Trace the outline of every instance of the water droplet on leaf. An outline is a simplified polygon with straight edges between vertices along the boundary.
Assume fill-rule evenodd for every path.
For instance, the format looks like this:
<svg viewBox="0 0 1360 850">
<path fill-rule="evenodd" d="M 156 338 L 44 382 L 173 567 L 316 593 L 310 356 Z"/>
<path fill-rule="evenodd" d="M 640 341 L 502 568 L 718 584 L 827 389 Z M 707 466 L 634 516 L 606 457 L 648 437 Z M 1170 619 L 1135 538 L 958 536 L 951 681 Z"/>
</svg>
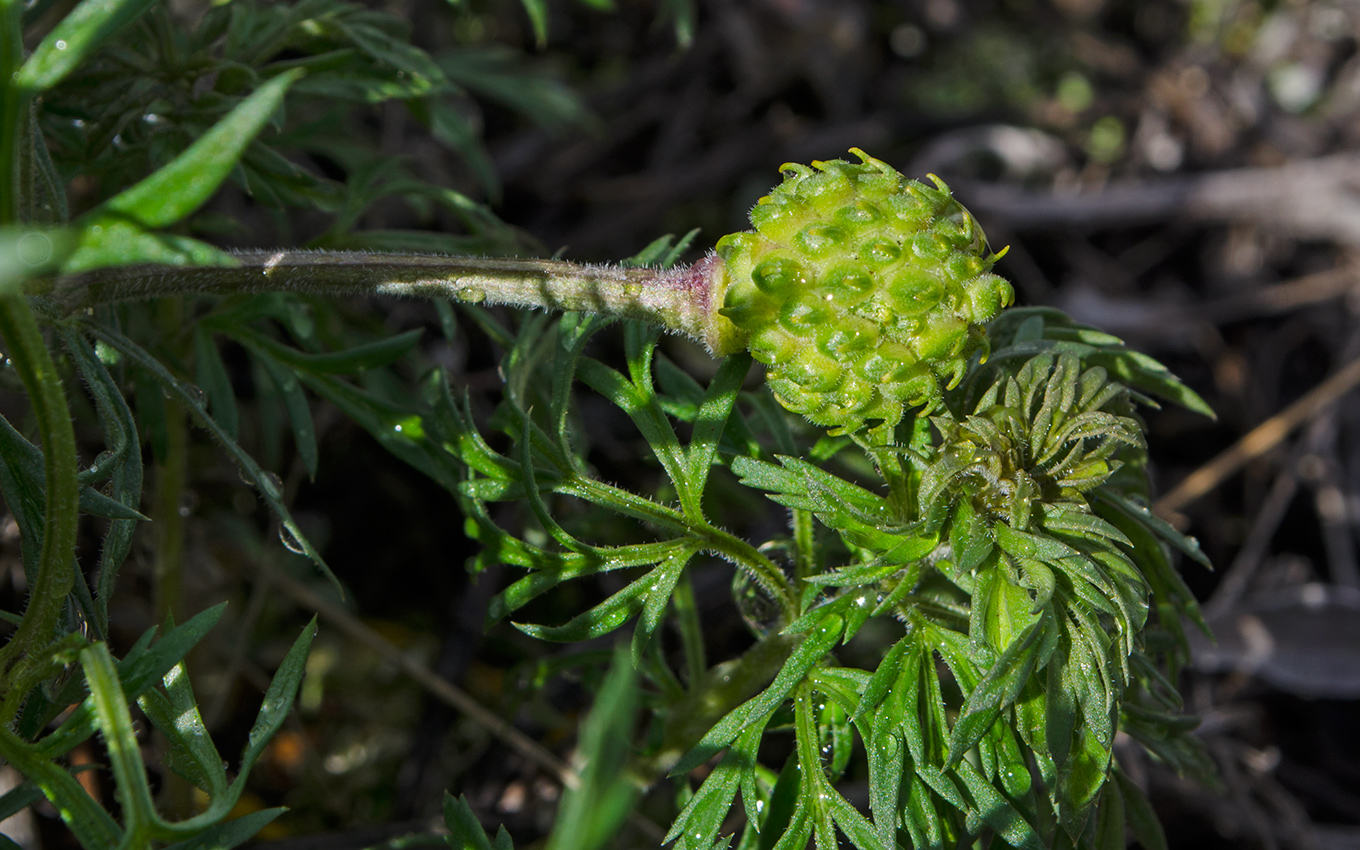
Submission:
<svg viewBox="0 0 1360 850">
<path fill-rule="evenodd" d="M 283 481 L 279 475 L 271 471 L 264 471 L 262 477 L 260 484 L 262 490 L 268 495 L 276 497 L 281 496 L 283 491 Z"/>
<path fill-rule="evenodd" d="M 279 538 L 281 543 L 290 551 L 296 554 L 306 554 L 306 549 L 300 540 L 286 526 L 281 524 L 279 527 Z"/>
</svg>

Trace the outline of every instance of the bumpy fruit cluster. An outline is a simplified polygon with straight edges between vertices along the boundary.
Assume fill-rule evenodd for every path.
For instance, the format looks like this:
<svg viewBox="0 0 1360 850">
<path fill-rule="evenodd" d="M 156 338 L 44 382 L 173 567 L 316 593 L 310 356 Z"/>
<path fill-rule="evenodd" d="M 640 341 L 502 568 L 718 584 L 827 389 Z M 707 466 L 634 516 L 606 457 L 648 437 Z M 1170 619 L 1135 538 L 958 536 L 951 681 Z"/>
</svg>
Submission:
<svg viewBox="0 0 1360 850">
<path fill-rule="evenodd" d="M 783 406 L 839 433 L 856 431 L 877 420 L 896 423 L 910 406 L 938 406 L 942 382 L 951 387 L 962 377 L 970 357 L 987 345 L 983 328 L 1014 296 L 1010 284 L 988 271 L 998 256 L 990 253 L 980 226 L 936 177 L 933 189 L 854 148 L 861 162 L 834 161 L 783 165 L 785 181 L 760 201 L 749 216 L 756 230 L 726 236 L 716 245 L 728 281 L 720 313 L 739 329 L 754 357 L 768 366 L 767 380 Z"/>
</svg>

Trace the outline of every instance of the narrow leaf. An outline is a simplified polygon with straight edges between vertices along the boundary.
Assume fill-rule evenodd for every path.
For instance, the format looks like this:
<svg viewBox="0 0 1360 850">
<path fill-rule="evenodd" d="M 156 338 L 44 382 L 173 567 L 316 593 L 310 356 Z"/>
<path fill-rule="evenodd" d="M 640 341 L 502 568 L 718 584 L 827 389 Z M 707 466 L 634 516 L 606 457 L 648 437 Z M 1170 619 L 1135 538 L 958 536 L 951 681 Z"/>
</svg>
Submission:
<svg viewBox="0 0 1360 850">
<path fill-rule="evenodd" d="M 222 822 L 205 830 L 192 838 L 166 846 L 163 850 L 229 850 L 247 842 L 266 826 L 288 810 L 283 807 L 277 807 L 248 813 L 234 819 Z"/>
<path fill-rule="evenodd" d="M 161 228 L 180 220 L 206 202 L 234 167 L 245 149 L 278 109 L 289 86 L 302 75 L 299 70 L 281 74 L 266 82 L 168 164 L 98 207 L 91 215 L 117 214 L 125 216 L 147 228 Z"/>
<path fill-rule="evenodd" d="M 717 752 L 730 744 L 747 726 L 774 711 L 803 680 L 807 673 L 838 641 L 845 625 L 842 617 L 833 614 L 828 616 L 818 627 L 812 630 L 791 655 L 769 687 L 723 717 L 673 768 L 672 775 L 686 772 L 708 760 Z"/>
<path fill-rule="evenodd" d="M 20 69 L 14 82 L 16 87 L 38 93 L 53 87 L 97 49 L 154 4 L 157 0 L 83 0 L 51 31 Z"/>
<path fill-rule="evenodd" d="M 219 351 L 208 329 L 201 322 L 195 329 L 195 349 L 196 383 L 206 392 L 211 414 L 222 426 L 225 433 L 235 439 L 239 429 L 239 419 L 234 390 Z"/>
</svg>

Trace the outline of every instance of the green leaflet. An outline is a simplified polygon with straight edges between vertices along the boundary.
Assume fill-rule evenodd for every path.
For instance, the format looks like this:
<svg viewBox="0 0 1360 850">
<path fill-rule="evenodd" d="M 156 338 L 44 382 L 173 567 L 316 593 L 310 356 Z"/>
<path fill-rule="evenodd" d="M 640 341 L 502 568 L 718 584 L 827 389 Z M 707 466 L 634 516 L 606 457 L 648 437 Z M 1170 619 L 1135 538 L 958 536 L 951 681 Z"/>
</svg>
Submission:
<svg viewBox="0 0 1360 850">
<path fill-rule="evenodd" d="M 464 796 L 454 797 L 446 792 L 443 803 L 444 822 L 449 832 L 447 842 L 451 850 L 514 850 L 510 837 L 502 825 L 494 840 L 484 831 Z"/>
<path fill-rule="evenodd" d="M 714 770 L 707 777 L 677 817 L 664 840 L 668 843 L 675 840 L 677 850 L 691 850 L 712 847 L 718 839 L 718 833 L 732 805 L 739 788 L 754 790 L 756 764 L 759 744 L 771 716 L 767 715 L 753 723 L 740 734 Z M 750 819 L 758 823 L 758 799 L 750 799 L 751 793 L 743 789 L 743 800 Z"/>
<path fill-rule="evenodd" d="M 258 89 L 166 166 L 88 213 L 76 223 L 82 227 L 79 245 L 62 266 L 69 273 L 109 266 L 143 262 L 175 264 L 232 264 L 230 257 L 206 245 L 184 237 L 154 234 L 146 231 L 166 227 L 193 212 L 212 195 L 278 107 L 289 86 L 300 76 L 300 71 L 281 74 Z"/>
<path fill-rule="evenodd" d="M 625 769 L 630 747 L 629 736 L 618 732 L 633 727 L 640 697 L 632 664 L 622 647 L 617 651 L 591 711 L 582 728 L 580 748 L 586 764 L 581 776 L 581 787 L 567 791 L 559 808 L 557 822 L 547 842 L 548 850 L 595 850 L 610 841 L 632 809 L 639 791 Z"/>
<path fill-rule="evenodd" d="M 778 707 L 800 683 L 808 670 L 828 652 L 841 637 L 844 625 L 843 618 L 829 613 L 804 639 L 790 657 L 768 688 L 728 714 L 705 735 L 673 769 L 672 774 L 690 770 L 730 744 L 746 728 Z"/>
<path fill-rule="evenodd" d="M 339 584 L 320 555 L 302 532 L 283 502 L 281 489 L 275 478 L 271 478 L 250 455 L 245 452 L 208 413 L 202 398 L 177 379 L 156 359 L 125 336 L 107 328 L 97 326 L 89 328 L 93 334 L 149 373 L 155 382 L 167 392 L 173 394 L 214 436 L 252 482 L 262 497 L 279 519 L 282 526 L 304 552 L 333 583 Z"/>
<path fill-rule="evenodd" d="M 54 86 L 92 53 L 152 5 L 154 0 L 82 0 L 46 37 L 21 68 L 15 81 L 16 86 L 39 93 Z"/>
</svg>

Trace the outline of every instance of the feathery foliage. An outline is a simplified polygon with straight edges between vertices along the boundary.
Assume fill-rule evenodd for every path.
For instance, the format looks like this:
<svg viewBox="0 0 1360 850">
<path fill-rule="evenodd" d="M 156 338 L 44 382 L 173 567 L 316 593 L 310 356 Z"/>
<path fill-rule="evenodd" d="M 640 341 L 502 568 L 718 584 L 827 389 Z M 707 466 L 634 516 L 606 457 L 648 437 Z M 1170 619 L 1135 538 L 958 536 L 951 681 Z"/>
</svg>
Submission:
<svg viewBox="0 0 1360 850">
<path fill-rule="evenodd" d="M 467 50 L 428 55 L 393 16 L 333 0 L 215 5 L 191 26 L 145 0 L 84 0 L 56 24 L 42 23 L 48 5 L 2 0 L 4 121 L 0 128 L 0 334 L 31 409 L 31 429 L 0 420 L 0 491 L 19 528 L 30 597 L 0 653 L 0 756 L 27 780 L 0 800 L 0 817 L 47 797 L 83 847 L 232 847 L 254 836 L 279 810 L 228 819 L 265 744 L 286 718 L 306 665 L 311 626 L 282 660 L 231 778 L 198 711 L 184 657 L 222 615 L 220 606 L 175 624 L 183 549 L 174 544 L 191 421 L 210 435 L 276 516 L 285 545 L 328 568 L 292 515 L 275 467 L 284 432 L 311 477 L 321 464 L 312 397 L 326 401 L 451 494 L 480 548 L 469 568 L 515 570 L 490 615 L 543 642 L 620 641 L 584 735 L 581 785 L 566 796 L 551 848 L 607 845 L 644 789 L 669 774 L 683 793 L 666 840 L 678 848 L 948 847 L 985 836 L 1018 848 L 1122 848 L 1126 824 L 1147 848 L 1164 844 L 1147 802 L 1113 754 L 1119 730 L 1184 772 L 1206 769 L 1172 682 L 1188 656 L 1182 621 L 1203 622 L 1173 563 L 1176 551 L 1202 561 L 1196 545 L 1149 512 L 1141 405 L 1160 398 L 1207 414 L 1205 403 L 1155 361 L 1053 311 L 1014 308 L 979 227 L 942 184 L 931 190 L 874 159 L 788 167 L 789 179 L 752 213 L 757 230 L 719 241 L 718 257 L 666 277 L 693 239 L 660 239 L 627 263 L 736 326 L 742 342 L 701 382 L 668 358 L 657 327 L 625 322 L 617 352 L 609 315 L 520 315 L 508 323 L 473 305 L 462 312 L 499 350 L 504 386 L 488 416 L 437 367 L 412 384 L 406 368 L 421 367 L 418 332 L 393 335 L 314 294 L 294 294 L 293 268 L 255 267 L 211 243 L 237 224 L 206 203 L 228 182 L 266 211 L 301 207 L 328 222 L 307 244 L 381 285 L 404 251 L 475 255 L 516 253 L 532 247 L 475 201 L 422 179 L 355 128 L 364 109 L 392 101 L 464 160 L 494 197 L 497 179 L 460 102 L 491 97 L 542 122 L 581 122 L 585 111 L 562 87 L 505 58 Z M 159 529 L 157 611 L 168 620 L 115 659 L 109 633 L 119 568 L 146 520 Z M 688 572 L 700 558 L 731 563 L 735 597 L 756 641 L 742 656 L 709 663 Z M 134 727 L 134 709 L 166 738 L 166 767 L 203 794 L 203 810 L 177 821 L 157 811 Z M 179 268 L 192 295 L 194 267 L 237 269 L 255 282 L 212 300 L 133 303 L 159 265 Z M 630 489 L 601 474 L 588 423 L 603 402 L 635 429 L 639 474 Z M 86 794 L 63 757 L 99 732 L 121 806 L 110 812 Z M 610 572 L 618 589 L 563 622 L 532 622 L 535 599 Z M 51 296 L 62 282 L 116 268 L 127 297 L 68 313 Z M 356 230 L 367 208 L 388 198 L 461 231 Z M 505 850 L 511 837 L 484 833 L 464 798 L 445 799 L 449 846 Z M 787 514 L 787 534 L 749 540 L 721 507 L 762 499 Z M 67 393 L 88 392 L 106 447 L 89 465 L 78 463 Z M 872 667 L 842 665 L 837 655 L 874 620 L 895 636 Z M 259 402 L 246 411 L 219 347 L 228 340 L 245 352 Z M 108 519 L 97 563 L 76 556 L 75 531 L 81 513 Z M 869 808 L 862 812 L 838 790 L 848 774 L 868 778 Z M 144 442 L 163 491 L 143 515 Z M 693 18 L 688 3 L 663 3 L 682 43 Z M 488 260 L 488 274 L 552 274 L 550 265 L 511 271 Z M 680 636 L 680 662 L 662 647 L 669 623 Z M 524 2 L 541 39 L 545 6 Z M 437 302 L 447 334 L 457 333 L 453 308 Z M 22 36 L 50 26 L 26 58 Z M 338 163 L 343 181 L 306 164 Z"/>
</svg>

